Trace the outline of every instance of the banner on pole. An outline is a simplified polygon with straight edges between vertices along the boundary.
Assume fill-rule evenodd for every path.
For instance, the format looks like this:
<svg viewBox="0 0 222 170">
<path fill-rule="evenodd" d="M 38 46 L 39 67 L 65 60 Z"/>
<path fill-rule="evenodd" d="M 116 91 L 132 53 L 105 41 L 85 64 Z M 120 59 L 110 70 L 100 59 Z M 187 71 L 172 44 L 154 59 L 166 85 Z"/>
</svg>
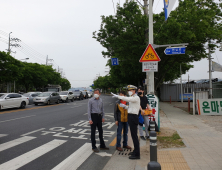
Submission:
<svg viewBox="0 0 222 170">
<path fill-rule="evenodd" d="M 212 71 L 215 71 L 222 72 L 222 65 L 219 64 L 213 61 L 212 62 Z"/>
<path fill-rule="evenodd" d="M 165 21 L 166 21 L 170 14 L 170 13 L 172 10 L 175 4 L 176 0 L 162 0 L 164 1 L 164 5 L 165 17 Z"/>
</svg>

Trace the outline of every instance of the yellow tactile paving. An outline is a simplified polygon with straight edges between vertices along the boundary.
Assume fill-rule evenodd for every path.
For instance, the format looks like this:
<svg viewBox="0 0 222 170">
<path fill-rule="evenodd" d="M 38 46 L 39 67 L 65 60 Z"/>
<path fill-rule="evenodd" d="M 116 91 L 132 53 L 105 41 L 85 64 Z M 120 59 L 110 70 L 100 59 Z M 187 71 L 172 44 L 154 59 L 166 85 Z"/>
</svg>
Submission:
<svg viewBox="0 0 222 170">
<path fill-rule="evenodd" d="M 190 170 L 190 169 L 180 150 L 171 150 L 167 151 L 158 151 L 158 161 L 161 165 L 161 170 Z"/>
<path fill-rule="evenodd" d="M 161 163 L 161 170 L 175 170 L 173 164 L 174 163 Z"/>
</svg>

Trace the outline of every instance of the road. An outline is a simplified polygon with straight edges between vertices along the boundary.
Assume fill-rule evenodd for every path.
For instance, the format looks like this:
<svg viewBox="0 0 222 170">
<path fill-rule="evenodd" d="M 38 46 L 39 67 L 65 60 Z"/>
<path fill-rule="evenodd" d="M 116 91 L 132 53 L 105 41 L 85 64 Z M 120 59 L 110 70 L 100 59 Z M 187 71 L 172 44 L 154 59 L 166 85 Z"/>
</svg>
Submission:
<svg viewBox="0 0 222 170">
<path fill-rule="evenodd" d="M 0 170 L 12 170 L 16 169 L 23 170 L 46 170 L 51 169 L 56 170 L 73 169 L 83 170 L 87 169 L 96 170 L 102 170 L 105 165 L 109 161 L 110 157 L 115 151 L 115 147 L 110 147 L 110 151 L 101 151 L 100 155 L 92 152 L 90 137 L 90 127 L 87 118 L 87 107 L 88 99 L 84 100 L 46 106 L 27 106 L 27 108 L 23 110 L 19 109 L 15 109 L 5 110 L 0 112 Z M 113 141 L 116 135 L 116 127 L 114 123 L 113 112 L 113 105 L 115 101 L 111 96 L 102 95 L 101 98 L 103 99 L 106 116 L 103 125 L 104 135 L 104 139 L 107 146 Z M 99 140 L 97 138 L 97 144 L 99 144 Z"/>
</svg>

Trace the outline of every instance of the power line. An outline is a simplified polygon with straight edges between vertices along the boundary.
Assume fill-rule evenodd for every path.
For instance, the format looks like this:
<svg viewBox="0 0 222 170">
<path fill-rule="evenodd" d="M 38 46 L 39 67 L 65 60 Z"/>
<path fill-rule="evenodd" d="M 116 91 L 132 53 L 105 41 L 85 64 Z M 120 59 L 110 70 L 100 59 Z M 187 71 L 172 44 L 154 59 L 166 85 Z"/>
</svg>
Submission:
<svg viewBox="0 0 222 170">
<path fill-rule="evenodd" d="M 160 1 L 161 0 L 159 0 L 154 11 L 154 13 L 156 9 Z"/>
</svg>

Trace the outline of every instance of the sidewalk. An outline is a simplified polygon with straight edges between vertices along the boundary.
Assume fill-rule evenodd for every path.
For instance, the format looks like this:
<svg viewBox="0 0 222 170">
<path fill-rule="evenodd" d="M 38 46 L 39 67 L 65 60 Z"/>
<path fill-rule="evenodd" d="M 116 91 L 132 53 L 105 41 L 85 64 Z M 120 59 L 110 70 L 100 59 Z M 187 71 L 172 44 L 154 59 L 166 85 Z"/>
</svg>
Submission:
<svg viewBox="0 0 222 170">
<path fill-rule="evenodd" d="M 160 109 L 163 110 L 167 117 L 168 122 L 164 122 L 161 119 L 161 127 L 169 127 L 177 131 L 183 140 L 183 141 L 187 147 L 179 149 L 189 166 L 191 170 L 222 170 L 222 133 L 215 130 L 215 128 L 210 126 L 206 124 L 202 121 L 201 116 L 195 116 L 191 115 L 180 109 L 176 108 L 169 104 L 161 102 Z"/>
<path fill-rule="evenodd" d="M 213 127 L 213 123 L 207 124 L 203 120 L 208 119 L 213 120 L 217 119 L 221 120 L 222 116 L 220 117 L 202 117 L 198 115 L 193 116 L 182 110 L 176 107 L 174 107 L 175 103 L 170 105 L 169 103 L 160 102 L 160 108 L 165 114 L 161 114 L 160 123 L 161 128 L 169 128 L 177 131 L 186 146 L 185 148 L 176 148 L 162 149 L 158 150 L 158 161 L 161 165 L 161 170 L 222 170 L 222 131 L 217 131 L 218 128 Z M 130 151 L 124 150 L 123 155 L 116 151 L 110 160 L 104 168 L 104 170 L 146 170 L 147 165 L 150 159 L 149 145 L 149 141 L 146 142 L 141 140 L 140 142 L 141 158 L 140 160 L 129 160 L 127 154 Z M 133 145 L 131 137 L 129 132 L 129 144 L 132 148 Z M 222 128 L 222 124 L 220 127 Z"/>
</svg>

